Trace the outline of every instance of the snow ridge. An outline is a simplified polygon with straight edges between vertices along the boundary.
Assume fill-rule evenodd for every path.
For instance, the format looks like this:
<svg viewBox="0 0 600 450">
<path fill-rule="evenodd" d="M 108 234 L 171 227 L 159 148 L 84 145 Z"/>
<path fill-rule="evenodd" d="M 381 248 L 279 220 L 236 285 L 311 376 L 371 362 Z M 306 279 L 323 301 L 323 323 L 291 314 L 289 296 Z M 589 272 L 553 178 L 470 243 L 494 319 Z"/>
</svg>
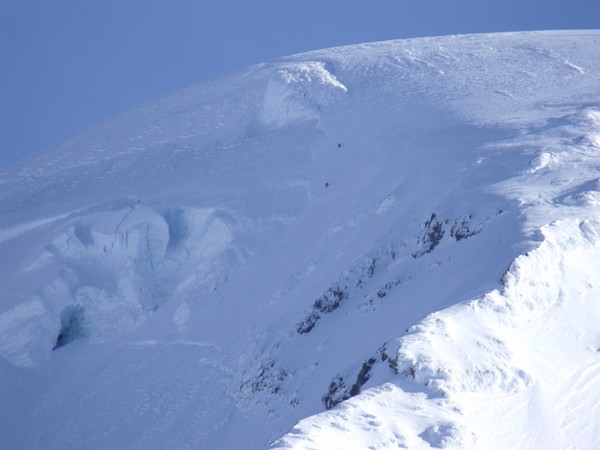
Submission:
<svg viewBox="0 0 600 450">
<path fill-rule="evenodd" d="M 525 435 L 533 447 L 565 448 L 572 444 L 577 448 L 591 448 L 598 444 L 598 436 L 584 433 L 587 421 L 570 423 L 571 427 L 566 434 L 564 425 L 569 419 L 562 416 L 564 411 L 580 407 L 570 402 L 581 400 L 581 387 L 560 385 L 561 378 L 579 362 L 580 357 L 597 362 L 600 338 L 596 325 L 600 314 L 600 306 L 594 301 L 600 291 L 600 284 L 594 279 L 600 253 L 600 222 L 565 220 L 544 228 L 544 240 L 537 249 L 517 258 L 503 278 L 504 287 L 478 298 L 432 314 L 410 329 L 408 333 L 385 347 L 380 354 L 378 380 L 381 387 L 372 388 L 331 411 L 302 421 L 271 448 L 385 448 L 393 445 L 405 448 L 487 448 L 491 445 L 505 448 L 522 445 Z M 498 410 L 505 414 L 500 432 L 492 421 Z M 527 415 L 542 413 L 544 417 L 540 423 Z M 386 364 L 396 376 L 384 375 Z M 591 418 L 597 418 L 597 412 L 588 409 Z M 510 425 L 515 433 L 505 433 Z M 600 376 L 595 362 L 595 377 Z M 524 398 L 529 398 L 529 405 L 523 403 Z"/>
</svg>

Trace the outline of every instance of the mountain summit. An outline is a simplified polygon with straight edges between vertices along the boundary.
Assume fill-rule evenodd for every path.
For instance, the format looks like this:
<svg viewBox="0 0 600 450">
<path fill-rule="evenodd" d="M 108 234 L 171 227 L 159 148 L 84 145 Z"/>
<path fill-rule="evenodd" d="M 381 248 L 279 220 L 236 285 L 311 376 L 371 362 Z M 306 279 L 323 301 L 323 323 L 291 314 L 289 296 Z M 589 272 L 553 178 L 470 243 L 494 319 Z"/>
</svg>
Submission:
<svg viewBox="0 0 600 450">
<path fill-rule="evenodd" d="M 199 84 L 140 106 L 0 171 L 0 447 L 7 449 L 201 448 L 205 449 L 522 448 L 551 449 L 600 447 L 600 390 L 600 171 L 600 31 L 555 31 L 442 37 L 384 42 L 324 50 L 288 57 Z"/>
</svg>

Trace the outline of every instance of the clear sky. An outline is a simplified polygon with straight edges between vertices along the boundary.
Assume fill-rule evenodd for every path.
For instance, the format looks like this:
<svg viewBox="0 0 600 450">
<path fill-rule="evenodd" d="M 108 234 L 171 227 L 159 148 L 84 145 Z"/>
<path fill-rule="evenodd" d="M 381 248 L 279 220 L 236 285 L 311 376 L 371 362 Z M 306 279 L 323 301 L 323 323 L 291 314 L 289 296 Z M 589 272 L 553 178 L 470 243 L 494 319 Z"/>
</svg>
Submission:
<svg viewBox="0 0 600 450">
<path fill-rule="evenodd" d="M 401 38 L 453 34 L 550 29 L 600 29 L 600 0 L 280 0 L 0 0 L 0 167 L 69 135 L 82 128 L 165 93 L 237 68 L 294 53 L 333 46 Z"/>
</svg>

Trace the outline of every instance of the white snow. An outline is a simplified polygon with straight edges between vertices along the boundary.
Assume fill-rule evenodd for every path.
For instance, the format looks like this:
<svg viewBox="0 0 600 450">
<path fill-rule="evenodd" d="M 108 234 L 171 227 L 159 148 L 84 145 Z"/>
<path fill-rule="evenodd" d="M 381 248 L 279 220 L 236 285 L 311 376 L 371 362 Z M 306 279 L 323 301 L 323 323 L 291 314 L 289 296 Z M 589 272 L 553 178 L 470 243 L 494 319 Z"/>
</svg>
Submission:
<svg viewBox="0 0 600 450">
<path fill-rule="evenodd" d="M 0 448 L 98 448 L 325 449 L 378 448 L 599 448 L 600 362 L 600 175 L 600 31 L 568 31 L 443 37 L 378 43 L 317 51 L 263 64 L 176 92 L 99 125 L 0 171 Z"/>
<path fill-rule="evenodd" d="M 297 121 L 319 119 L 319 108 L 333 103 L 340 94 L 347 91 L 345 86 L 336 80 L 335 76 L 326 70 L 324 62 L 307 62 L 280 66 L 270 79 L 265 91 L 262 107 L 258 118 L 268 126 L 283 127 Z"/>
</svg>

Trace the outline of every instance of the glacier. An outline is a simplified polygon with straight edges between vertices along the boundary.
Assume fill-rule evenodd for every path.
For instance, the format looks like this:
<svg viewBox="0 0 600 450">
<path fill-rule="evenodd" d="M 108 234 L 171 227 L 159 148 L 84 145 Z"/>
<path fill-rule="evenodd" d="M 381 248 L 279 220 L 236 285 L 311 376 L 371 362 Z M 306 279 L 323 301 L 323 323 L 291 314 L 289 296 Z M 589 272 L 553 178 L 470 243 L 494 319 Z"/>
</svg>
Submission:
<svg viewBox="0 0 600 450">
<path fill-rule="evenodd" d="M 600 448 L 600 390 L 600 277 L 600 31 L 547 31 L 426 38 L 375 43 L 308 52 L 254 66 L 160 97 L 0 170 L 0 447 L 8 449 L 131 448 L 279 449 L 448 448 Z"/>
</svg>

